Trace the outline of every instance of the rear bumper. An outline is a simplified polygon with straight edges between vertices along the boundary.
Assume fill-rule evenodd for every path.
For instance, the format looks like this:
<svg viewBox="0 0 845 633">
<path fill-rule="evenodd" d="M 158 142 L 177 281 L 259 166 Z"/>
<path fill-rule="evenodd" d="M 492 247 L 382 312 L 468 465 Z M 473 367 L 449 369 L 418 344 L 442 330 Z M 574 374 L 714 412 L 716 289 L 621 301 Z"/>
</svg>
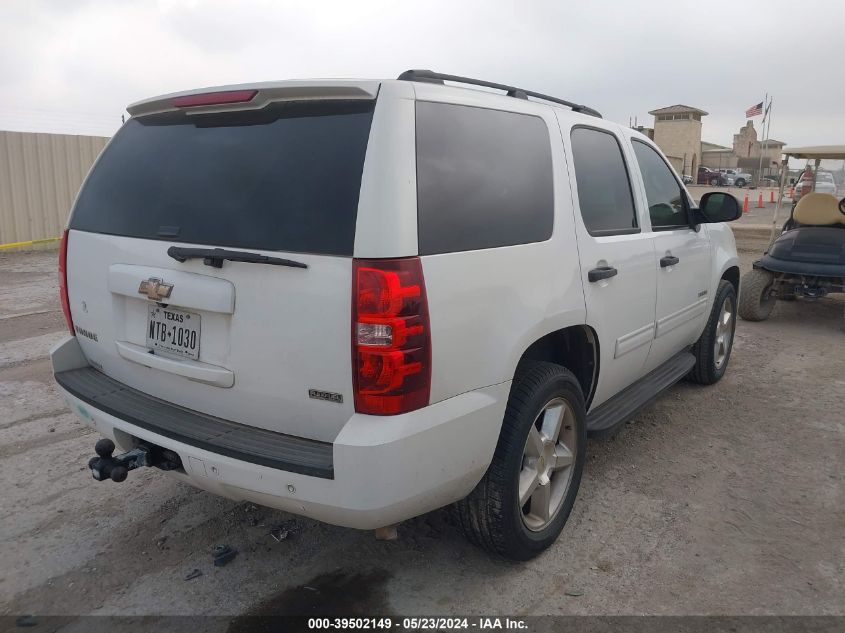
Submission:
<svg viewBox="0 0 845 633">
<path fill-rule="evenodd" d="M 333 475 L 332 443 L 315 441 L 244 425 L 180 407 L 126 386 L 91 367 L 55 372 L 56 382 L 66 393 L 103 413 L 107 413 L 129 424 L 182 443 L 247 462 L 276 469 L 331 479 Z"/>
<path fill-rule="evenodd" d="M 269 455 L 266 440 L 254 444 L 262 460 L 245 453 L 251 441 L 242 441 L 237 452 L 225 451 L 213 443 L 200 441 L 188 434 L 174 435 L 170 426 L 138 425 L 144 421 L 135 413 L 121 414 L 119 401 L 133 399 L 128 395 L 103 403 L 89 397 L 83 399 L 60 384 L 59 389 L 73 411 L 84 421 L 127 451 L 137 438 L 174 451 L 181 457 L 185 470 L 169 473 L 198 487 L 229 498 L 250 501 L 335 524 L 366 530 L 402 521 L 456 501 L 469 493 L 485 473 L 495 449 L 510 385 L 505 383 L 462 394 L 406 415 L 387 417 L 353 414 L 330 447 L 332 479 L 319 471 L 294 472 L 282 469 L 283 460 L 270 461 L 280 450 L 290 460 L 289 446 L 279 445 L 279 437 Z M 51 350 L 54 373 L 59 374 L 89 367 L 76 339 L 71 336 Z M 186 411 L 174 406 L 176 413 Z"/>
</svg>

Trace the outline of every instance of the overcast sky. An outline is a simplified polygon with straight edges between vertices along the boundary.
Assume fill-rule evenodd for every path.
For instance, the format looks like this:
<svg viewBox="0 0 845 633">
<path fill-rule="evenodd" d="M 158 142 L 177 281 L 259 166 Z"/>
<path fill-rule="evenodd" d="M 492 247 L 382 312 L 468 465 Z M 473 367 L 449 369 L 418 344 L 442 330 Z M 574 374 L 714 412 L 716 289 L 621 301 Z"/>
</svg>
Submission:
<svg viewBox="0 0 845 633">
<path fill-rule="evenodd" d="M 627 124 L 630 117 L 650 126 L 649 110 L 678 103 L 704 108 L 703 140 L 730 145 L 748 107 L 762 100 L 767 91 L 774 96 L 771 136 L 792 145 L 845 143 L 845 2 L 812 0 L 751 2 L 619 1 L 383 1 L 307 2 L 212 0 L 1 0 L 0 5 L 0 129 L 110 135 L 117 129 L 127 104 L 149 96 L 189 88 L 254 81 L 314 77 L 393 77 L 406 68 L 426 68 L 516 85 L 591 105 L 610 119 Z"/>
</svg>

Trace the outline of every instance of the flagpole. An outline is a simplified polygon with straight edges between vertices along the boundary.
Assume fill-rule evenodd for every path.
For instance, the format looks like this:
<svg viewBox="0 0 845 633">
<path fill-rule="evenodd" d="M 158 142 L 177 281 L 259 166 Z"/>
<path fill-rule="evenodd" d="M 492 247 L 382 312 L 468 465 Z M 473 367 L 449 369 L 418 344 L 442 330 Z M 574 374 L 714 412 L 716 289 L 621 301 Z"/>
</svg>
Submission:
<svg viewBox="0 0 845 633">
<path fill-rule="evenodd" d="M 757 180 L 756 184 L 759 189 L 762 173 L 763 152 L 762 151 L 762 140 L 761 142 L 761 150 L 758 169 Z M 768 99 L 768 93 L 766 92 L 763 103 L 764 109 L 764 116 L 761 127 L 761 130 L 765 137 L 765 127 L 766 123 L 767 111 L 766 107 Z"/>
<path fill-rule="evenodd" d="M 769 97 L 769 104 L 767 109 L 768 119 L 768 127 L 764 129 L 764 139 L 762 149 L 764 156 L 768 146 L 768 141 L 770 129 L 771 121 L 771 113 L 773 98 Z"/>
</svg>

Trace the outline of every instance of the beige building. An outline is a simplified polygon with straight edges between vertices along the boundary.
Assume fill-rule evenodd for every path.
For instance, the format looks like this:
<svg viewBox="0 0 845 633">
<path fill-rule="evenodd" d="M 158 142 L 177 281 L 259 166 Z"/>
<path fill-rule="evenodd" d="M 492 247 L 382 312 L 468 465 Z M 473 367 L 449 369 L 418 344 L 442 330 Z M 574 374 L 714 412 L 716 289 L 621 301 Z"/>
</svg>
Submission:
<svg viewBox="0 0 845 633">
<path fill-rule="evenodd" d="M 785 143 L 781 141 L 770 139 L 763 141 L 758 140 L 757 132 L 753 125 L 753 121 L 749 120 L 733 137 L 733 154 L 735 158 L 737 167 L 746 171 L 756 174 L 760 167 L 762 154 L 762 162 L 763 174 L 777 174 L 780 163 L 782 150 Z"/>
<path fill-rule="evenodd" d="M 716 170 L 723 168 L 733 168 L 737 167 L 737 159 L 732 148 L 712 143 L 702 141 L 701 146 L 701 165 Z"/>
<path fill-rule="evenodd" d="M 0 245 L 4 244 L 60 237 L 74 199 L 89 169 L 109 139 L 102 137 L 0 131 Z"/>
<path fill-rule="evenodd" d="M 653 134 L 649 135 L 667 156 L 678 173 L 692 176 L 696 180 L 699 165 L 712 169 L 737 168 L 751 173 L 756 178 L 762 156 L 763 175 L 777 174 L 784 142 L 772 139 L 760 142 L 752 120 L 748 121 L 733 137 L 733 145 L 729 147 L 701 140 L 702 126 L 701 118 L 709 113 L 694 107 L 683 105 L 676 105 L 650 111 L 654 118 Z"/>
<path fill-rule="evenodd" d="M 778 174 L 778 167 L 784 142 L 773 139 L 762 141 L 758 140 L 757 133 L 752 121 L 749 120 L 733 137 L 732 147 L 728 147 L 706 142 L 701 142 L 701 164 L 712 169 L 731 168 L 737 168 L 755 175 L 760 167 L 760 159 L 762 154 L 763 175 Z"/>
<path fill-rule="evenodd" d="M 653 139 L 670 161 L 677 172 L 681 174 L 692 175 L 696 174 L 701 161 L 701 141 L 702 117 L 709 113 L 697 108 L 679 104 L 651 111 L 648 113 L 654 116 Z"/>
<path fill-rule="evenodd" d="M 654 129 L 640 125 L 636 125 L 631 128 L 637 131 L 648 137 L 649 139 L 654 140 Z"/>
</svg>

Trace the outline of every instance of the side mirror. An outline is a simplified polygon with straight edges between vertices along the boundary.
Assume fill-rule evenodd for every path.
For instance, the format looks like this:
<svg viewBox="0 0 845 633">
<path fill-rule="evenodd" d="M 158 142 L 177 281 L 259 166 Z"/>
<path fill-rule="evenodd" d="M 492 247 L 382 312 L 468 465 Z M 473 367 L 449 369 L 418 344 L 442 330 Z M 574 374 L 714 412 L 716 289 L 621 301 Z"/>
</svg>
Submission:
<svg viewBox="0 0 845 633">
<path fill-rule="evenodd" d="M 712 223 L 727 222 L 735 220 L 741 217 L 741 209 L 738 200 L 731 194 L 720 192 L 708 192 L 703 195 L 700 201 L 698 210 L 704 223 Z"/>
</svg>

